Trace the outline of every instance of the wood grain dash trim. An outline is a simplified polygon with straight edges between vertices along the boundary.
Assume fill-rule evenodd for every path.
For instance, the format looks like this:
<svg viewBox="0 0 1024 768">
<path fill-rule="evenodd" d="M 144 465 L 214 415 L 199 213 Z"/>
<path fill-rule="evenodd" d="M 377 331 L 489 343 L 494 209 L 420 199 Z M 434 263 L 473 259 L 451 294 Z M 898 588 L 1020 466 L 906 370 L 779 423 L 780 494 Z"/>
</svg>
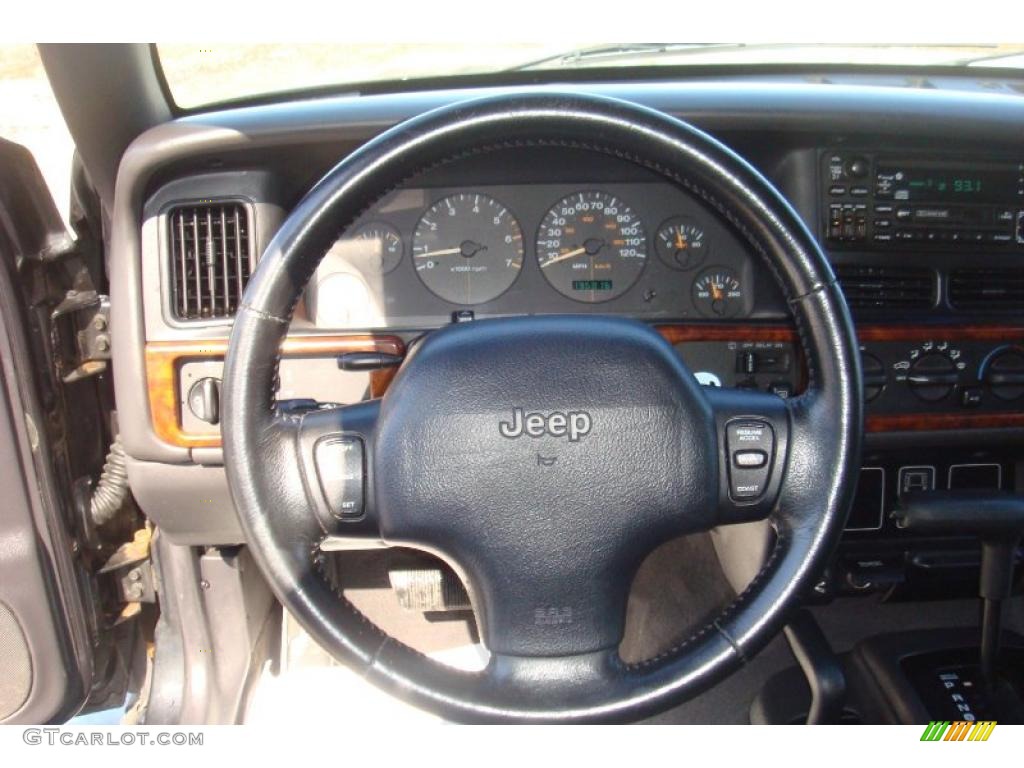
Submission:
<svg viewBox="0 0 1024 768">
<path fill-rule="evenodd" d="M 671 344 L 686 342 L 709 341 L 772 341 L 791 342 L 796 340 L 796 333 L 794 328 L 790 326 L 729 325 L 694 324 L 690 325 L 656 325 L 656 330 Z"/>
<path fill-rule="evenodd" d="M 1024 326 L 1018 325 L 863 325 L 856 328 L 859 342 L 921 342 L 931 340 L 966 341 L 1019 342 L 1024 338 Z M 868 415 L 865 419 L 866 432 L 917 431 L 1016 428 L 1024 427 L 1024 413 L 1010 411 L 997 413 L 928 413 Z M 671 343 L 706 341 L 796 341 L 795 330 L 790 326 L 688 324 L 657 326 L 657 330 Z"/>
<path fill-rule="evenodd" d="M 180 395 L 178 373 L 183 362 L 194 360 L 223 359 L 227 351 L 227 339 L 200 341 L 147 342 L 145 350 L 145 360 L 148 394 L 152 425 L 158 438 L 171 445 L 186 448 L 215 448 L 221 445 L 220 435 L 204 435 L 183 432 L 179 410 Z M 401 339 L 393 336 L 346 335 L 342 336 L 290 336 L 282 343 L 281 352 L 284 357 L 319 357 L 355 352 L 373 351 L 403 356 L 405 347 Z M 375 397 L 382 395 L 394 375 L 394 369 L 372 372 L 370 379 L 371 394 Z"/>
<path fill-rule="evenodd" d="M 1024 413 L 1015 412 L 1003 413 L 953 413 L 868 415 L 865 420 L 866 432 L 880 432 L 907 431 L 912 432 L 946 430 L 1017 428 L 1024 427 Z"/>
</svg>

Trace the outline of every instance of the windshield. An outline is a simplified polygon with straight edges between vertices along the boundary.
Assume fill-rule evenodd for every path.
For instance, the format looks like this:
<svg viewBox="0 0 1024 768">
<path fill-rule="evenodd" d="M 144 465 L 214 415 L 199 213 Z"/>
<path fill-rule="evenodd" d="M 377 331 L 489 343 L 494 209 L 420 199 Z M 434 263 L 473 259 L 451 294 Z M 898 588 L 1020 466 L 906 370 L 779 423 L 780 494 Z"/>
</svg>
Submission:
<svg viewBox="0 0 1024 768">
<path fill-rule="evenodd" d="M 379 83 L 463 75 L 611 67 L 758 65 L 805 65 L 978 66 L 1024 69 L 1024 45 L 969 44 L 921 45 L 730 44 L 606 43 L 566 45 L 562 44 L 513 43 L 417 44 L 348 43 L 344 44 L 159 44 L 159 59 L 176 105 L 188 109 L 219 102 L 289 91 Z"/>
</svg>

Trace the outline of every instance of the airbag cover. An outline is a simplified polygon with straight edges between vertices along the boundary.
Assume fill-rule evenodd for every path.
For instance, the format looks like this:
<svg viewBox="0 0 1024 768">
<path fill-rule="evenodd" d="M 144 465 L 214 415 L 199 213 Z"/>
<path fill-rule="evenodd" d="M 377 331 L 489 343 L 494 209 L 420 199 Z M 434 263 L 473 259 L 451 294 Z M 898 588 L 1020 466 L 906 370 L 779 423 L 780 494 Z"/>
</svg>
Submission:
<svg viewBox="0 0 1024 768">
<path fill-rule="evenodd" d="M 504 319 L 455 325 L 429 336 L 410 356 L 383 400 L 374 448 L 376 495 L 382 533 L 391 543 L 413 542 L 446 556 L 465 575 L 482 622 L 485 642 L 492 651 L 515 655 L 579 653 L 618 645 L 630 580 L 644 555 L 663 540 L 711 525 L 717 490 L 717 447 L 711 412 L 698 384 L 668 343 L 649 327 L 625 319 L 565 316 Z"/>
</svg>

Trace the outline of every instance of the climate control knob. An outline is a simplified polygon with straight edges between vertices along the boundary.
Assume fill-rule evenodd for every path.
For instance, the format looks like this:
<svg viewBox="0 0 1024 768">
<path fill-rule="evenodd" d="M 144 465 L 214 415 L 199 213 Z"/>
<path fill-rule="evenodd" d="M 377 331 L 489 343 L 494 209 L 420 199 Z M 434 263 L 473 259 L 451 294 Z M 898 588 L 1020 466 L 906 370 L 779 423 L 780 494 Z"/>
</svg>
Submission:
<svg viewBox="0 0 1024 768">
<path fill-rule="evenodd" d="M 959 382 L 959 377 L 953 360 L 946 355 L 938 352 L 930 352 L 921 356 L 912 363 L 907 375 L 907 381 L 914 394 L 924 402 L 937 402 L 949 396 Z"/>
<path fill-rule="evenodd" d="M 863 390 L 865 402 L 871 402 L 879 396 L 887 383 L 887 379 L 885 367 L 881 360 L 873 354 L 867 353 L 862 353 Z"/>
<path fill-rule="evenodd" d="M 1002 400 L 1016 400 L 1024 395 L 1024 348 L 1016 347 L 1003 347 L 994 351 L 985 362 L 982 367 L 981 379 L 988 385 L 993 395 Z"/>
</svg>

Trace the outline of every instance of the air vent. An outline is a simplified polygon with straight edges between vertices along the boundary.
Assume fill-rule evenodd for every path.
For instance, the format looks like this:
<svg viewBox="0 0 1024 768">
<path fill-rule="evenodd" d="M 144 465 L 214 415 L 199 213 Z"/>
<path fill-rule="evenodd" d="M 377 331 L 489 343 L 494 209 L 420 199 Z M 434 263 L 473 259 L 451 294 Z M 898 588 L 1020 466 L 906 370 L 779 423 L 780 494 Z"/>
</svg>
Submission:
<svg viewBox="0 0 1024 768">
<path fill-rule="evenodd" d="M 848 264 L 834 267 L 848 305 L 853 309 L 870 310 L 893 309 L 927 309 L 934 306 L 936 298 L 936 274 L 930 269 L 924 268 L 893 266 L 875 266 Z"/>
<path fill-rule="evenodd" d="M 948 291 L 949 303 L 957 309 L 983 311 L 1024 313 L 1024 268 L 975 268 L 954 270 L 950 273 Z"/>
<path fill-rule="evenodd" d="M 247 208 L 242 203 L 226 202 L 175 207 L 168 216 L 171 262 L 170 266 L 173 290 L 171 300 L 174 316 L 180 320 L 212 320 L 230 318 L 235 314 L 255 263 L 254 250 L 250 241 L 250 228 Z"/>
</svg>

